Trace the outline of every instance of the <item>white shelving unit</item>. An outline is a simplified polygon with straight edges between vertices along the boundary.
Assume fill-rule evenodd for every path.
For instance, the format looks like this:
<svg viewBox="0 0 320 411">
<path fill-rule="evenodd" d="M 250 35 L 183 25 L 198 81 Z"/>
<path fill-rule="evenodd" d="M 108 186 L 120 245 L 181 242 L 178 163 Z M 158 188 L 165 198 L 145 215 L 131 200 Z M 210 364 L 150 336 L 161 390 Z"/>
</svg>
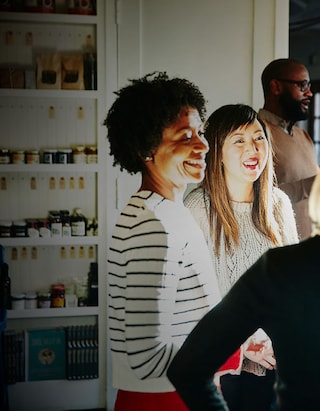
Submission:
<svg viewBox="0 0 320 411">
<path fill-rule="evenodd" d="M 97 53 L 97 90 L 31 89 L 0 88 L 0 148 L 17 149 L 42 149 L 46 147 L 70 147 L 76 145 L 96 145 L 98 149 L 98 164 L 0 164 L 0 210 L 1 220 L 17 220 L 33 218 L 45 218 L 50 210 L 72 209 L 79 206 L 88 218 L 98 218 L 99 234 L 95 236 L 48 238 L 0 238 L 0 243 L 5 247 L 5 258 L 9 266 L 12 292 L 23 292 L 40 289 L 59 281 L 66 282 L 87 276 L 91 262 L 98 262 L 99 302 L 97 307 L 56 308 L 40 309 L 8 310 L 7 328 L 13 328 L 18 330 L 82 324 L 97 324 L 99 328 L 99 378 L 79 381 L 59 380 L 20 382 L 9 386 L 9 397 L 10 409 L 17 411 L 56 411 L 74 409 L 94 409 L 106 407 L 106 251 L 106 178 L 107 146 L 103 121 L 106 113 L 105 60 L 105 0 L 96 0 L 97 15 L 75 15 L 60 13 L 36 13 L 0 12 L 0 64 L 19 64 L 35 68 L 35 56 L 42 51 L 81 52 L 89 39 Z M 8 43 L 8 32 L 11 37 Z M 61 4 L 64 0 L 55 2 Z"/>
</svg>

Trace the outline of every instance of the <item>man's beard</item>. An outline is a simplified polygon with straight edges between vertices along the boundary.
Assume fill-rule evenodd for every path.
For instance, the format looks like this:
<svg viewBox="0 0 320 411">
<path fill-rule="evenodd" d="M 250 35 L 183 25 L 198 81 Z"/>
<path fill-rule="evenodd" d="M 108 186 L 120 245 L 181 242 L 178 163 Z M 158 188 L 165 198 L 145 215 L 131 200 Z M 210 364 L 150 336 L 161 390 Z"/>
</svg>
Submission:
<svg viewBox="0 0 320 411">
<path fill-rule="evenodd" d="M 303 111 L 301 107 L 301 101 L 298 100 L 294 100 L 291 95 L 287 92 L 283 92 L 280 96 L 279 98 L 279 102 L 285 115 L 285 120 L 291 121 L 295 122 L 308 119 L 309 114 L 309 110 Z"/>
</svg>

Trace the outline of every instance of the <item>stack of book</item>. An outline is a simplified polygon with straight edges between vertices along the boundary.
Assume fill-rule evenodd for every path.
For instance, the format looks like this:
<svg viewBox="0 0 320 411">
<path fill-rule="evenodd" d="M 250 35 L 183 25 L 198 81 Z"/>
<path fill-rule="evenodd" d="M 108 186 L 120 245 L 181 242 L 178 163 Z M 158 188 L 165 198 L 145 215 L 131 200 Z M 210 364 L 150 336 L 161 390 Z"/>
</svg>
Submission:
<svg viewBox="0 0 320 411">
<path fill-rule="evenodd" d="M 72 326 L 41 329 L 29 329 L 22 332 L 18 332 L 14 330 L 5 330 L 3 339 L 4 355 L 5 379 L 7 384 L 12 384 L 23 381 L 33 381 L 63 379 L 76 380 L 98 378 L 98 329 L 97 325 L 76 325 Z"/>
<path fill-rule="evenodd" d="M 82 325 L 78 326 L 72 326 L 66 327 L 67 362 L 66 378 L 70 380 L 89 379 L 98 378 L 98 330 L 97 325 Z"/>
</svg>

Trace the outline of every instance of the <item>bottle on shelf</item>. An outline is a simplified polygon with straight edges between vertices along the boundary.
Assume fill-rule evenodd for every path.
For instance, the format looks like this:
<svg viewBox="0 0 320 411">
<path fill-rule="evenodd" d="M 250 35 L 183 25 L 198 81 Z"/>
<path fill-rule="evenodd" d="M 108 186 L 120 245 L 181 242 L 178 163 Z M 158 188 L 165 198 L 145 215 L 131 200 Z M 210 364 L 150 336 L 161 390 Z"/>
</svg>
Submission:
<svg viewBox="0 0 320 411">
<path fill-rule="evenodd" d="M 90 262 L 90 270 L 88 274 L 88 306 L 98 306 L 98 265 L 96 262 L 92 262 L 91 264 Z"/>
<path fill-rule="evenodd" d="M 74 236 L 84 236 L 86 235 L 87 227 L 87 219 L 80 208 L 75 208 L 72 215 L 71 216 L 70 220 L 71 228 L 71 235 Z"/>
<path fill-rule="evenodd" d="M 4 248 L 1 244 L 0 257 L 0 309 L 11 309 L 11 280 L 9 276 L 9 268 L 8 264 L 4 262 Z"/>
</svg>

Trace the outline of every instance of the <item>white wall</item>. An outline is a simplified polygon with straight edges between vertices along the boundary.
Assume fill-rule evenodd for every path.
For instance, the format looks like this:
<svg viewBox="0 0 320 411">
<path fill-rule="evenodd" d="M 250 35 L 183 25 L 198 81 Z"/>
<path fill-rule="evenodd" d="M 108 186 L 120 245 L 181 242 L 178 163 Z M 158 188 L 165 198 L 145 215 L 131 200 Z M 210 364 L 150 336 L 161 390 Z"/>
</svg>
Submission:
<svg viewBox="0 0 320 411">
<path fill-rule="evenodd" d="M 275 58 L 288 56 L 289 16 L 289 0 L 107 0 L 107 89 L 107 103 L 109 107 L 114 97 L 111 93 L 127 83 L 127 78 L 135 78 L 156 70 L 167 71 L 169 75 L 176 75 L 185 77 L 197 84 L 208 101 L 208 114 L 223 104 L 243 102 L 251 105 L 256 109 L 260 108 L 263 102 L 260 81 L 261 72 L 266 64 Z M 108 231 L 110 236 L 117 215 L 133 191 L 139 187 L 140 178 L 126 175 L 112 166 L 112 159 L 108 165 Z M 110 390 L 108 404 L 112 404 L 114 391 Z"/>
<path fill-rule="evenodd" d="M 289 0 L 119 0 L 107 0 L 107 89 L 107 103 L 109 107 L 114 97 L 112 92 L 126 84 L 128 78 L 135 78 L 156 70 L 167 71 L 169 75 L 175 75 L 185 77 L 197 84 L 207 99 L 208 114 L 223 104 L 243 102 L 251 105 L 256 109 L 260 108 L 263 102 L 260 75 L 265 65 L 275 58 L 288 56 L 289 44 Z M 121 173 L 110 166 L 108 172 L 117 183 L 110 182 L 111 194 L 116 193 L 117 202 L 112 204 L 117 210 L 123 206 L 133 188 L 139 186 L 139 178 Z"/>
</svg>

